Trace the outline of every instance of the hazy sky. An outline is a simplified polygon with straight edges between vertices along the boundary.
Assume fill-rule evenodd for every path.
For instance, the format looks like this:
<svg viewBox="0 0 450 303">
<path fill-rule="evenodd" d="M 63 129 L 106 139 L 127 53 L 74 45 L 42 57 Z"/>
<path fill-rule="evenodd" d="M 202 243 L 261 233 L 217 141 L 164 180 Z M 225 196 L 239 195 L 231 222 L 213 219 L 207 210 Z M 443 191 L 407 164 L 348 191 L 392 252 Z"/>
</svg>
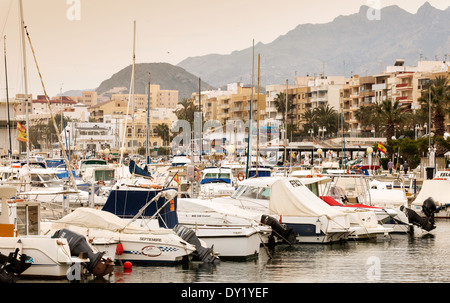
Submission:
<svg viewBox="0 0 450 303">
<path fill-rule="evenodd" d="M 362 5 L 373 6 L 378 4 L 382 7 L 397 5 L 411 13 L 416 13 L 417 9 L 427 1 L 420 0 L 257 0 L 77 0 L 23 0 L 24 16 L 47 91 L 51 98 L 62 90 L 97 88 L 101 82 L 132 63 L 133 37 L 133 21 L 136 20 L 136 63 L 159 62 L 167 62 L 176 65 L 185 58 L 213 53 L 228 54 L 233 51 L 251 47 L 253 39 L 257 42 L 269 43 L 281 35 L 285 34 L 300 24 L 309 23 L 326 23 L 341 15 L 348 15 L 357 13 Z M 18 0 L 0 0 L 0 13 L 1 49 L 3 55 L 4 43 L 3 38 L 6 34 L 9 94 L 24 93 L 20 47 Z M 35 96 L 43 93 L 28 41 L 26 41 L 29 90 Z M 4 59 L 2 55 L 0 67 L 0 98 L 6 98 L 4 64 Z M 428 0 L 430 4 L 439 9 L 445 9 L 450 6 L 450 0 Z"/>
</svg>

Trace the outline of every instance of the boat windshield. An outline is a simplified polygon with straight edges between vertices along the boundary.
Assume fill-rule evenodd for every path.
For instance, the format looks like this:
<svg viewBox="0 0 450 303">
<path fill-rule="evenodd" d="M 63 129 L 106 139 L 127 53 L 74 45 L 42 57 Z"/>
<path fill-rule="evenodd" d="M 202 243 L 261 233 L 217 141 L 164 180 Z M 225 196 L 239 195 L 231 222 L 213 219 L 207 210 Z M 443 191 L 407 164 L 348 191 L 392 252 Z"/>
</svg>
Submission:
<svg viewBox="0 0 450 303">
<path fill-rule="evenodd" d="M 218 178 L 230 179 L 230 173 L 206 173 L 204 177 L 205 178 L 207 179 Z"/>
<path fill-rule="evenodd" d="M 236 199 L 240 198 L 253 199 L 260 199 L 269 200 L 270 198 L 270 187 L 261 187 L 251 186 L 243 185 L 245 186 L 240 186 L 233 194 L 231 197 Z"/>
<path fill-rule="evenodd" d="M 31 182 L 33 186 L 40 187 L 52 187 L 61 185 L 60 181 L 56 175 L 54 174 L 31 174 Z"/>
</svg>

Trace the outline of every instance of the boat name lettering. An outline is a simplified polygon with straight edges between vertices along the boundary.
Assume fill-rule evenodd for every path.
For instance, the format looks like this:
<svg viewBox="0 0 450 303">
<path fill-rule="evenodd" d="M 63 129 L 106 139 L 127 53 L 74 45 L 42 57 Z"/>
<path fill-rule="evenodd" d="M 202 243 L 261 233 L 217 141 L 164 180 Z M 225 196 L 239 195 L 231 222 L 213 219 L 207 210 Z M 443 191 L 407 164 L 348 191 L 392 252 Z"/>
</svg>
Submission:
<svg viewBox="0 0 450 303">
<path fill-rule="evenodd" d="M 439 175 L 439 177 L 450 177 L 450 172 L 440 172 Z"/>
<path fill-rule="evenodd" d="M 151 241 L 158 242 L 162 242 L 162 239 L 160 238 L 153 238 L 141 237 L 140 240 L 145 241 Z"/>
<path fill-rule="evenodd" d="M 304 185 L 298 180 L 289 180 L 289 181 L 293 188 L 294 187 L 298 187 Z"/>
</svg>

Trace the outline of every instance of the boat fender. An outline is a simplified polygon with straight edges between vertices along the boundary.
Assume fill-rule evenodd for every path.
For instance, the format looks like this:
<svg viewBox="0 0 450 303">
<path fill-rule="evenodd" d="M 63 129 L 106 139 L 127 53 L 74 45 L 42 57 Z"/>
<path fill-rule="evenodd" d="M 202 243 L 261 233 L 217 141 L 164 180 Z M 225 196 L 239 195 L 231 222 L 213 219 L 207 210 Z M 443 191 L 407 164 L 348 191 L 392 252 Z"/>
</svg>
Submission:
<svg viewBox="0 0 450 303">
<path fill-rule="evenodd" d="M 124 249 L 122 243 L 118 243 L 116 246 L 116 255 L 122 255 L 124 251 Z"/>
</svg>

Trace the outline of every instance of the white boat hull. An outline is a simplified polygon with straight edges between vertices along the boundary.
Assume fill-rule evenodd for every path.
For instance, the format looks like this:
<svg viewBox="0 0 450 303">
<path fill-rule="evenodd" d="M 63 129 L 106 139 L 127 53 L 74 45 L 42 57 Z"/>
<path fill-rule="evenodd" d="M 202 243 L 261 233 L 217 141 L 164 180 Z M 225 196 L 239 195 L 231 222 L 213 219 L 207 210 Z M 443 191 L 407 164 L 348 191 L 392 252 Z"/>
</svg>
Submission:
<svg viewBox="0 0 450 303">
<path fill-rule="evenodd" d="M 241 260 L 248 259 L 258 256 L 260 248 L 264 241 L 267 241 L 267 239 L 270 234 L 270 230 L 263 231 L 251 226 L 190 226 L 183 224 L 184 225 L 195 230 L 197 237 L 204 242 L 205 242 L 206 246 L 212 248 L 214 253 L 222 260 L 239 259 Z"/>
<path fill-rule="evenodd" d="M 321 217 L 304 217 L 282 216 L 282 223 L 286 225 L 287 228 L 292 228 L 296 234 L 296 238 L 299 243 L 330 243 L 343 241 L 347 240 L 352 231 L 350 228 L 350 224 L 347 216 L 336 218 L 332 221 L 323 216 Z"/>
<path fill-rule="evenodd" d="M 31 263 L 31 266 L 21 274 L 21 277 L 26 277 L 48 279 L 66 279 L 70 278 L 69 269 L 71 269 L 72 265 L 76 265 L 72 269 L 76 270 L 76 268 L 81 270 L 81 263 L 90 261 L 71 256 L 69 246 L 65 238 L 52 238 L 48 236 L 26 236 L 22 237 L 0 237 L 0 253 L 7 255 L 12 252 L 19 246 L 20 254 L 24 254 L 31 258 L 27 262 Z M 76 267 L 77 262 L 80 266 Z"/>
</svg>

